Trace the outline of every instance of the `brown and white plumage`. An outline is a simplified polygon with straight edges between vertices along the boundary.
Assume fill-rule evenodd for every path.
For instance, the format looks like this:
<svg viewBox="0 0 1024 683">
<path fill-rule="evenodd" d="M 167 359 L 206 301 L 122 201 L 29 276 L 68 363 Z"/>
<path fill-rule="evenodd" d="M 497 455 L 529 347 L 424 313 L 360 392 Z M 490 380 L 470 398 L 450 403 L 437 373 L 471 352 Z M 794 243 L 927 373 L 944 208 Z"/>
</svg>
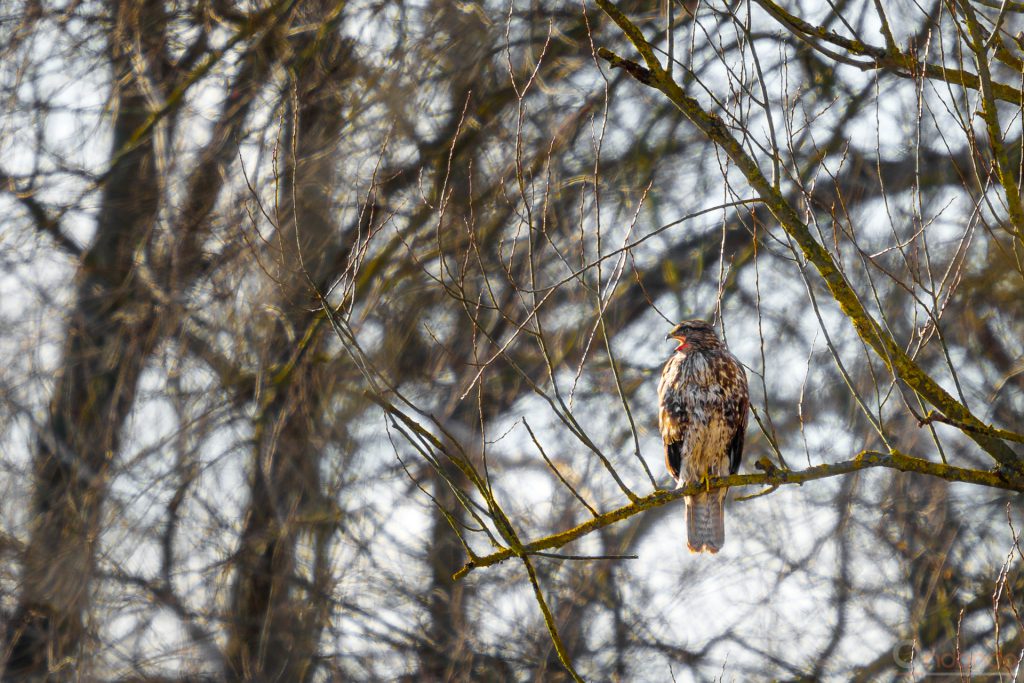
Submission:
<svg viewBox="0 0 1024 683">
<path fill-rule="evenodd" d="M 740 363 L 717 337 L 712 326 L 704 320 L 689 320 L 677 324 L 667 337 L 680 342 L 664 366 L 658 388 L 659 404 L 659 427 L 665 446 L 666 467 L 679 485 L 701 481 L 709 477 L 737 473 L 740 464 L 749 407 L 749 396 L 746 375 Z M 694 552 L 718 552 L 724 543 L 724 503 L 726 488 L 694 495 L 686 499 L 688 548 Z"/>
</svg>

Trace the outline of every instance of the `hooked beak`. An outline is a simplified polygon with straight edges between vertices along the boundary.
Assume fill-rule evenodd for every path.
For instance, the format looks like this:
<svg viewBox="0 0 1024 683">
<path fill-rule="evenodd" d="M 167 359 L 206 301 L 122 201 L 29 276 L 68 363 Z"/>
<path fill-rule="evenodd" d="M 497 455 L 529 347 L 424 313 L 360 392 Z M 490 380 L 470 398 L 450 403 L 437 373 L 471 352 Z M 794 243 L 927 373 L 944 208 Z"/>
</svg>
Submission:
<svg viewBox="0 0 1024 683">
<path fill-rule="evenodd" d="M 665 340 L 673 339 L 673 335 L 671 332 L 667 334 L 666 333 Z"/>
</svg>

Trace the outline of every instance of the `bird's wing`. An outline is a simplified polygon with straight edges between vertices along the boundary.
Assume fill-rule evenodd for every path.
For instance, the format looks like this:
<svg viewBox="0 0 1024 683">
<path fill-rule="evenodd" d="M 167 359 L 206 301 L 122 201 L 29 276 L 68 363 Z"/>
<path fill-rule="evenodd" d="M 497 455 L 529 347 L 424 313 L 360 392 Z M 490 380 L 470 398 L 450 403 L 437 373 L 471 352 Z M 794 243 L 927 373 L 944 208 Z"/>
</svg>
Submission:
<svg viewBox="0 0 1024 683">
<path fill-rule="evenodd" d="M 660 408 L 659 419 L 659 425 L 665 448 L 665 454 L 666 466 L 673 478 L 678 479 L 681 471 L 683 452 L 683 437 L 687 429 L 689 417 L 682 403 L 674 403 L 670 408 L 663 402 Z"/>
<path fill-rule="evenodd" d="M 742 425 L 736 429 L 728 445 L 729 465 L 729 474 L 735 474 L 738 472 L 742 457 L 742 453 L 744 444 L 746 420 L 744 420 Z"/>
<path fill-rule="evenodd" d="M 663 369 L 662 380 L 659 385 L 659 429 L 665 445 L 665 456 L 666 466 L 673 478 L 679 479 L 682 466 L 683 450 L 683 438 L 686 433 L 690 418 L 684 402 L 678 394 L 678 388 L 668 377 L 676 370 L 670 367 L 674 361 L 670 360 Z"/>
<path fill-rule="evenodd" d="M 727 379 L 723 382 L 724 388 L 723 412 L 727 423 L 732 432 L 728 445 L 729 469 L 730 474 L 736 474 L 741 463 L 745 434 L 749 412 L 749 392 L 745 373 L 742 366 L 730 353 L 727 359 Z"/>
<path fill-rule="evenodd" d="M 674 442 L 665 444 L 665 452 L 666 466 L 673 478 L 679 481 L 682 464 L 683 450 L 683 441 L 676 441 Z"/>
</svg>

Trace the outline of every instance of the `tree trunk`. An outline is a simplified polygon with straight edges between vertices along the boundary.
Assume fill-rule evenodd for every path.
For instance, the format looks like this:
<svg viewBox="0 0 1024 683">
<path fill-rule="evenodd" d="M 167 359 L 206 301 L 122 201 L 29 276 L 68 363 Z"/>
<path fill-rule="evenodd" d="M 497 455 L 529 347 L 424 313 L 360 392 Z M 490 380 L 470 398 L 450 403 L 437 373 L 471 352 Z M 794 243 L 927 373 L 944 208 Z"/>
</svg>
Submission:
<svg viewBox="0 0 1024 683">
<path fill-rule="evenodd" d="M 152 137 L 147 136 L 118 157 L 151 112 L 144 91 L 132 70 L 133 44 L 142 45 L 143 57 L 153 69 L 160 69 L 166 20 L 160 2 L 123 2 L 112 8 L 116 26 L 109 40 L 109 54 L 115 75 L 112 102 L 114 111 L 112 157 L 115 161 L 103 190 L 95 240 L 84 256 L 76 274 L 75 304 L 69 318 L 63 356 L 51 399 L 45 431 L 39 433 L 33 463 L 35 489 L 17 613 L 7 627 L 9 656 L 4 676 L 7 680 L 66 679 L 82 672 L 79 651 L 84 632 L 84 617 L 88 609 L 109 464 L 119 451 L 121 429 L 133 403 L 139 376 L 158 338 L 153 311 L 133 274 L 135 255 L 151 238 L 160 201 Z"/>
<path fill-rule="evenodd" d="M 347 234 L 336 224 L 331 196 L 338 158 L 337 149 L 343 118 L 347 48 L 332 26 L 336 2 L 306 2 L 299 11 L 301 24 L 318 27 L 300 35 L 291 46 L 294 53 L 282 150 L 284 161 L 279 197 L 276 285 L 283 323 L 266 340 L 273 370 L 261 379 L 263 399 L 257 409 L 249 507 L 243 531 L 232 592 L 226 675 L 229 680 L 304 681 L 312 676 L 321 633 L 328 618 L 329 571 L 327 550 L 337 522 L 321 478 L 325 413 L 333 379 L 319 356 L 328 327 L 318 313 L 314 287 L 324 289 L 347 250 Z"/>
</svg>

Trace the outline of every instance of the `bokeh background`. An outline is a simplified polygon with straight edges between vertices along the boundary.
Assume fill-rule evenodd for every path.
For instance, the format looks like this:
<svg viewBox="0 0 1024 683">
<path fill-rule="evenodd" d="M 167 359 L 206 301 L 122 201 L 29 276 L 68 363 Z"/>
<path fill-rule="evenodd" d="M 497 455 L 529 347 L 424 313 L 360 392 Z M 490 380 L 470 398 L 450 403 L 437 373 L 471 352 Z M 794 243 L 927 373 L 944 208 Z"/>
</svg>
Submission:
<svg viewBox="0 0 1024 683">
<path fill-rule="evenodd" d="M 971 429 L 932 406 L 859 335 L 762 191 L 669 98 L 598 56 L 600 46 L 642 64 L 637 47 L 594 1 L 306 0 L 86 0 L 52 3 L 11 0 L 0 11 L 0 650 L 4 680 L 504 681 L 923 680 L 937 674 L 1019 680 L 1024 636 L 1023 478 L 1012 466 L 1024 459 L 1024 216 L 1021 206 L 1024 5 L 1007 0 L 776 2 L 616 2 L 687 96 L 716 116 L 845 277 L 879 330 L 983 425 Z M 793 485 L 735 487 L 727 512 L 727 546 L 714 558 L 685 550 L 682 500 L 606 515 L 669 486 L 656 425 L 656 387 L 671 323 L 694 316 L 713 320 L 748 371 L 753 405 L 743 471 L 802 469 L 888 452 L 1000 477 L 1000 486 L 876 468 Z M 591 519 L 600 523 L 571 543 L 466 571 L 466 561 L 566 531 Z"/>
</svg>

